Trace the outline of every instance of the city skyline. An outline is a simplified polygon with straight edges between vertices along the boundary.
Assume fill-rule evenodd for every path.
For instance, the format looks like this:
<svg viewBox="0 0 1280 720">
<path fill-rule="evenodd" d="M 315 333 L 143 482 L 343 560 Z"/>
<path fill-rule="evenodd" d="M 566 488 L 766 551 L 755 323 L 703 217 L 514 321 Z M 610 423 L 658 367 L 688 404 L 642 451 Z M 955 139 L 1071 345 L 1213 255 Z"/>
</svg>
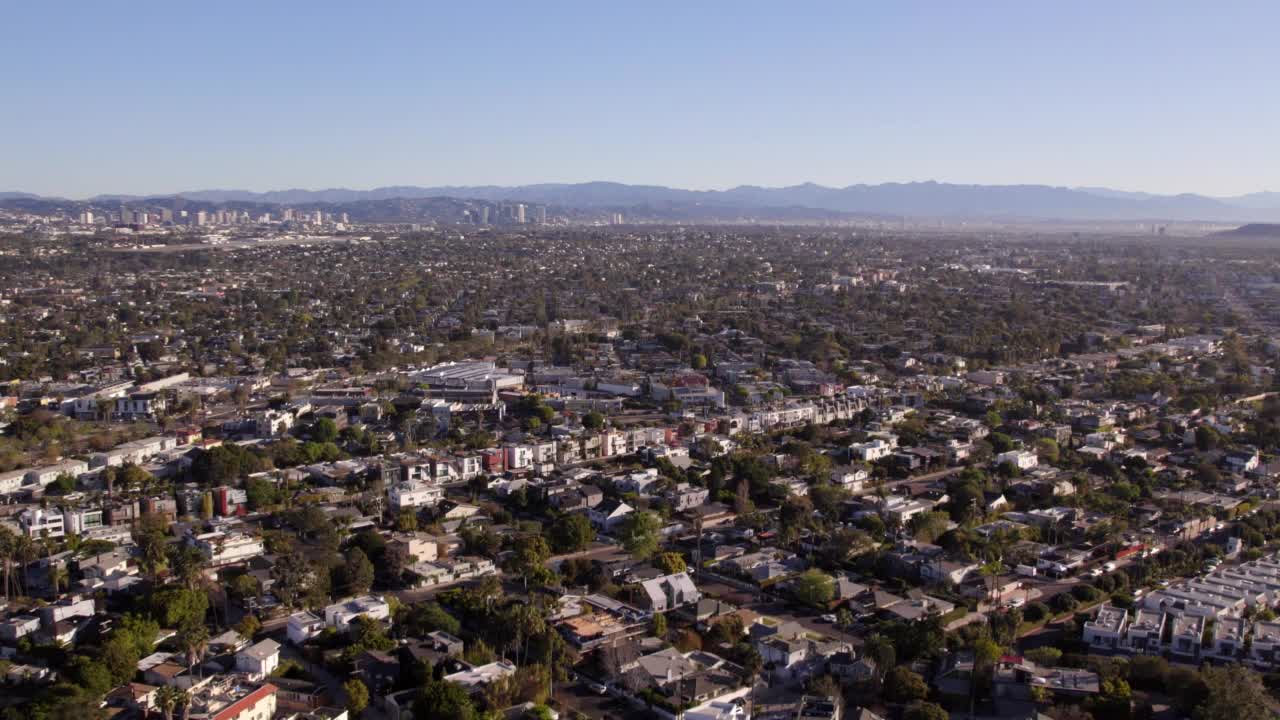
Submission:
<svg viewBox="0 0 1280 720">
<path fill-rule="evenodd" d="M 755 4 L 600 9 L 575 3 L 535 9 L 506 5 L 483 17 L 465 9 L 389 4 L 374 12 L 334 5 L 277 4 L 265 9 L 232 3 L 215 15 L 200 9 L 140 4 L 123 13 L 109 7 L 77 5 L 74 24 L 55 6 L 22 6 L 11 14 L 14 39 L 0 54 L 15 73 L 0 130 L 12 140 L 0 178 L 0 190 L 79 198 L 105 193 L 154 194 L 213 188 L 270 189 L 614 181 L 695 189 L 923 181 L 1104 187 L 1164 194 L 1188 192 L 1221 197 L 1280 188 L 1280 177 L 1266 161 L 1280 150 L 1270 130 L 1280 118 L 1280 100 L 1264 91 L 1278 55 L 1267 34 L 1279 11 L 1260 2 L 1216 6 L 1084 3 L 1061 9 L 996 3 L 976 9 L 905 3 L 890 9 L 818 5 L 787 12 Z"/>
</svg>

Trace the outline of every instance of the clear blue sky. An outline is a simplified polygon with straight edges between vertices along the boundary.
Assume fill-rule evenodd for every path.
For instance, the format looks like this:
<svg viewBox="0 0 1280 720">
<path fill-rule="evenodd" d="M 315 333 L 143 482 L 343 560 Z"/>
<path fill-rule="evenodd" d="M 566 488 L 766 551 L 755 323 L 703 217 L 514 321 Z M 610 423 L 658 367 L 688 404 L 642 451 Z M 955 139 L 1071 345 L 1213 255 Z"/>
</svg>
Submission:
<svg viewBox="0 0 1280 720">
<path fill-rule="evenodd" d="M 39 0 L 6 4 L 0 90 L 0 188 L 78 197 L 105 192 L 152 193 L 211 188 L 265 189 L 612 180 L 700 188 L 816 182 L 831 185 L 919 180 L 1107 186 L 1135 190 L 1226 195 L 1280 187 L 1280 2 L 1089 1 L 783 2 L 726 1 L 638 2 L 180 2 Z"/>
</svg>

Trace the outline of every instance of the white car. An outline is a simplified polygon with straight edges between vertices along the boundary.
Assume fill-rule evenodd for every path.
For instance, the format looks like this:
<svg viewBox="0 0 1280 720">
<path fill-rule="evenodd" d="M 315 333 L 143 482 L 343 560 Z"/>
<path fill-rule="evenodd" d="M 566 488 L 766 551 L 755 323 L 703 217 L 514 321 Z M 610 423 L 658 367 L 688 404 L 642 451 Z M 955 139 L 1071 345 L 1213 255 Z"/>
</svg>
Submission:
<svg viewBox="0 0 1280 720">
<path fill-rule="evenodd" d="M 820 620 L 827 623 L 834 624 L 838 622 L 837 616 L 833 614 L 825 614 L 820 617 Z"/>
<path fill-rule="evenodd" d="M 607 689 L 605 685 L 596 682 L 592 682 L 587 685 L 588 689 L 598 695 L 603 695 L 607 693 Z"/>
<path fill-rule="evenodd" d="M 1012 609 L 1016 609 L 1024 606 L 1026 602 L 1025 598 L 1019 597 L 1014 598 L 1008 602 L 1008 607 Z"/>
</svg>

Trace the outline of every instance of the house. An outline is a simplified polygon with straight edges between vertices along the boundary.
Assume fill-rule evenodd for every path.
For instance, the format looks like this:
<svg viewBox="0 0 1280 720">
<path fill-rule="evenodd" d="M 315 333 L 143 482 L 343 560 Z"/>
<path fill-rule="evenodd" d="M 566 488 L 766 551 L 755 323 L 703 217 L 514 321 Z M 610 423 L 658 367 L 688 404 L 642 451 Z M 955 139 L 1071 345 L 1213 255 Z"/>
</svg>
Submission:
<svg viewBox="0 0 1280 720">
<path fill-rule="evenodd" d="M 1210 628 L 1211 637 L 1209 642 L 1209 646 L 1204 652 L 1205 656 L 1228 662 L 1234 662 L 1243 650 L 1249 623 L 1243 618 L 1235 617 L 1233 618 L 1219 618 Z"/>
<path fill-rule="evenodd" d="M 832 468 L 830 477 L 832 484 L 844 488 L 853 493 L 861 492 L 864 488 L 864 484 L 869 478 L 869 474 L 865 468 L 847 465 Z"/>
<path fill-rule="evenodd" d="M 41 621 L 39 617 L 31 615 L 18 615 L 0 623 L 0 639 L 12 644 L 21 638 L 29 636 L 39 630 L 41 626 Z"/>
<path fill-rule="evenodd" d="M 771 667 L 775 679 L 791 682 L 801 680 L 816 672 L 823 670 L 828 658 L 851 650 L 849 643 L 830 640 L 809 631 L 797 623 L 759 620 L 748 630 L 753 644 L 760 655 L 765 666 Z"/>
<path fill-rule="evenodd" d="M 1228 471 L 1241 474 L 1254 471 L 1261 465 L 1261 457 L 1256 449 L 1248 448 L 1250 449 L 1232 451 L 1226 454 L 1222 459 L 1224 466 Z"/>
<path fill-rule="evenodd" d="M 345 633 L 351 624 L 357 617 L 365 616 L 375 620 L 388 620 L 390 616 L 390 606 L 384 599 L 370 595 L 365 595 L 329 605 L 324 610 L 325 624 Z"/>
<path fill-rule="evenodd" d="M 253 558 L 262 556 L 265 551 L 265 546 L 262 540 L 244 533 L 219 531 L 197 535 L 190 539 L 191 544 L 206 558 L 211 566 L 220 567 L 243 563 Z"/>
<path fill-rule="evenodd" d="M 649 468 L 644 470 L 626 474 L 614 479 L 615 487 L 621 492 L 631 492 L 642 496 L 651 494 L 651 489 L 662 481 L 656 468 Z"/>
<path fill-rule="evenodd" d="M 1262 670 L 1273 670 L 1280 666 L 1280 621 L 1268 621 L 1264 622 L 1256 622 L 1253 627 L 1252 642 L 1249 657 L 1250 662 Z"/>
<path fill-rule="evenodd" d="M 93 617 L 96 612 L 94 601 L 92 597 L 84 597 L 72 595 L 63 598 L 52 604 L 39 608 L 38 612 L 44 627 L 51 627 L 56 624 L 74 618 L 84 618 Z"/>
<path fill-rule="evenodd" d="M 1128 616 L 1124 609 L 1105 604 L 1100 606 L 1093 619 L 1084 623 L 1083 640 L 1092 649 L 1116 650 L 1123 647 L 1128 623 Z"/>
<path fill-rule="evenodd" d="M 919 566 L 919 573 L 922 580 L 927 583 L 938 583 L 956 585 L 963 583 L 966 579 L 979 573 L 981 566 L 977 563 L 956 561 L 939 558 L 931 562 L 922 562 Z"/>
<path fill-rule="evenodd" d="M 243 672 L 258 678 L 267 677 L 275 670 L 279 663 L 280 645 L 275 640 L 265 639 L 235 654 L 235 667 L 238 672 Z"/>
<path fill-rule="evenodd" d="M 820 696 L 812 696 L 806 695 L 801 697 L 794 720 L 841 720 L 843 699 Z"/>
<path fill-rule="evenodd" d="M 834 676 L 847 681 L 862 682 L 874 677 L 877 670 L 876 662 L 870 658 L 860 657 L 853 651 L 839 652 L 828 659 L 827 666 L 830 673 Z"/>
<path fill-rule="evenodd" d="M 387 490 L 390 507 L 393 512 L 398 512 L 404 508 L 427 507 L 432 508 L 439 504 L 444 498 L 444 490 L 443 486 L 424 481 L 407 481 L 393 484 Z"/>
<path fill-rule="evenodd" d="M 629 515 L 634 512 L 634 508 L 624 502 L 617 500 L 605 500 L 596 506 L 587 510 L 588 517 L 593 526 L 602 531 L 609 532 L 619 525 Z"/>
<path fill-rule="evenodd" d="M 640 584 L 643 593 L 640 599 L 642 604 L 655 613 L 661 613 L 693 603 L 697 603 L 701 598 L 701 593 L 685 571 L 644 581 Z"/>
<path fill-rule="evenodd" d="M 443 676 L 443 680 L 457 684 L 471 692 L 480 691 L 485 686 L 506 677 L 514 676 L 516 669 L 515 665 L 507 661 L 496 661 L 487 664 L 473 667 Z"/>
<path fill-rule="evenodd" d="M 1206 626 L 1206 617 L 1202 615 L 1185 613 L 1170 613 L 1172 624 L 1169 646 L 1170 653 L 1185 658 L 1198 658 L 1201 653 L 1203 638 Z"/>
<path fill-rule="evenodd" d="M 326 626 L 325 620 L 307 611 L 299 611 L 289 616 L 287 622 L 287 635 L 290 642 L 296 645 L 302 645 L 309 639 L 321 633 Z"/>
<path fill-rule="evenodd" d="M 867 442 L 850 444 L 849 450 L 851 457 L 855 458 L 864 462 L 874 462 L 890 455 L 893 451 L 896 444 L 892 444 L 882 439 L 877 438 Z"/>
<path fill-rule="evenodd" d="M 664 495 L 665 502 L 676 513 L 698 507 L 706 503 L 710 496 L 708 488 L 693 486 L 687 483 L 681 483 Z"/>
<path fill-rule="evenodd" d="M 268 682 L 255 688 L 247 688 L 239 681 L 232 678 L 217 678 L 191 692 L 190 708 L 186 711 L 190 720 L 266 720 L 274 716 L 277 706 L 277 686 Z"/>
<path fill-rule="evenodd" d="M 56 538 L 66 535 L 64 514 L 60 512 L 38 508 L 28 508 L 19 515 L 19 526 L 23 534 L 32 538 Z"/>
<path fill-rule="evenodd" d="M 1012 450 L 1000 454 L 995 457 L 994 465 L 998 467 L 1006 463 L 1010 464 L 1018 470 L 1023 471 L 1035 468 L 1038 464 L 1038 457 L 1035 452 L 1024 450 Z"/>
<path fill-rule="evenodd" d="M 1125 633 L 1124 648 L 1132 653 L 1158 655 L 1162 649 L 1167 615 L 1163 611 L 1140 608 L 1136 612 L 1133 620 L 1129 622 Z"/>
</svg>

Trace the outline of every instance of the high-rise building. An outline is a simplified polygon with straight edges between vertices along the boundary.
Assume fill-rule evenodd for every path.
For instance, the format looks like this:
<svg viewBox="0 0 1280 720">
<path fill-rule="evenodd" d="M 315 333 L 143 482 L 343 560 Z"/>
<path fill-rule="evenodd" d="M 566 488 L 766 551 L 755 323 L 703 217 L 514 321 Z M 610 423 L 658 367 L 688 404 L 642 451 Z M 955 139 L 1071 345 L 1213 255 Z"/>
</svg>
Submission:
<svg viewBox="0 0 1280 720">
<path fill-rule="evenodd" d="M 524 224 L 526 221 L 526 206 L 521 203 L 516 204 L 514 209 L 515 221 L 520 224 Z"/>
<path fill-rule="evenodd" d="M 323 224 L 324 220 L 322 211 L 316 210 L 313 214 L 312 219 L 313 224 Z"/>
<path fill-rule="evenodd" d="M 349 223 L 349 217 L 347 212 L 342 212 L 340 218 L 340 222 L 345 225 Z"/>
<path fill-rule="evenodd" d="M 536 206 L 534 209 L 534 222 L 540 225 L 546 224 L 546 206 Z"/>
<path fill-rule="evenodd" d="M 282 212 L 282 219 L 286 222 L 295 220 L 295 211 L 291 208 L 284 208 Z"/>
<path fill-rule="evenodd" d="M 173 213 L 172 209 L 168 208 L 161 208 L 160 215 L 160 221 L 163 223 L 172 223 L 173 219 Z"/>
<path fill-rule="evenodd" d="M 203 226 L 207 225 L 209 221 L 209 217 L 206 211 L 201 210 L 196 212 L 194 216 L 194 224 L 197 226 Z"/>
<path fill-rule="evenodd" d="M 94 216 L 92 211 L 86 210 L 81 212 L 79 218 L 79 222 L 82 224 L 89 225 L 94 223 Z"/>
<path fill-rule="evenodd" d="M 489 218 L 490 210 L 489 206 L 485 206 L 480 209 L 480 223 L 485 225 L 489 224 L 490 220 Z"/>
</svg>

